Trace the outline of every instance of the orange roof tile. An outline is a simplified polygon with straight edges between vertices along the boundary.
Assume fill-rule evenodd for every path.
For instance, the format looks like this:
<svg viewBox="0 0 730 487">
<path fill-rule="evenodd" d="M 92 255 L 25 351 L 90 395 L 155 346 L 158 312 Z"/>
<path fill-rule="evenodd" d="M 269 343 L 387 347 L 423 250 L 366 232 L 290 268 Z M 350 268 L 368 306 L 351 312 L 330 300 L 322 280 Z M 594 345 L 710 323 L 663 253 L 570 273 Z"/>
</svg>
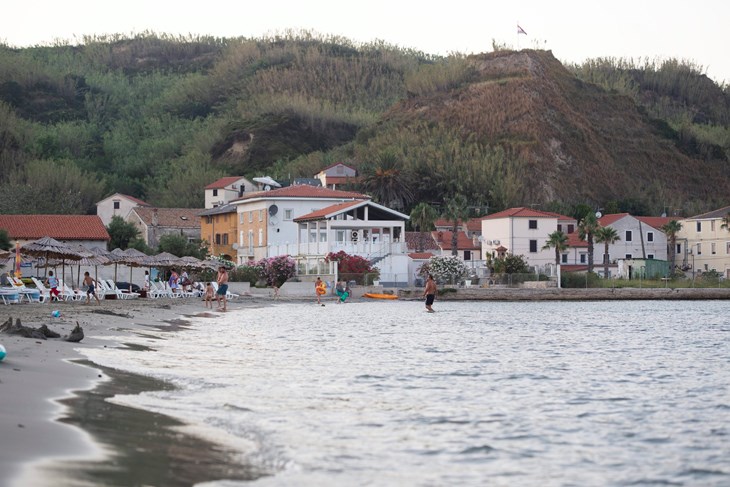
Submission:
<svg viewBox="0 0 730 487">
<path fill-rule="evenodd" d="M 602 226 L 609 226 L 621 219 L 627 216 L 632 216 L 628 213 L 618 213 L 616 214 L 610 214 L 604 215 L 598 219 L 598 223 Z"/>
<path fill-rule="evenodd" d="M 0 228 L 7 230 L 10 238 L 28 240 L 36 239 L 46 236 L 59 240 L 110 240 L 110 236 L 98 215 L 0 215 Z"/>
<path fill-rule="evenodd" d="M 413 252 L 408 254 L 408 255 L 411 259 L 418 260 L 422 260 L 429 259 L 434 256 L 434 254 L 429 252 Z"/>
<path fill-rule="evenodd" d="M 568 238 L 567 243 L 569 247 L 577 248 L 580 247 L 587 247 L 589 244 L 585 241 L 580 239 L 579 232 L 573 232 L 567 235 Z"/>
<path fill-rule="evenodd" d="M 504 210 L 481 218 L 482 220 L 514 217 L 527 218 L 556 218 L 560 220 L 574 220 L 573 218 L 563 215 L 555 213 L 542 211 L 524 207 L 517 207 Z"/>
<path fill-rule="evenodd" d="M 159 227 L 182 228 L 201 228 L 200 215 L 206 209 L 198 208 L 148 208 L 136 207 L 131 212 L 135 212 L 146 225 L 151 225 L 153 214 L 157 211 L 157 219 Z"/>
<path fill-rule="evenodd" d="M 282 188 L 266 191 L 247 194 L 233 201 L 238 202 L 258 198 L 262 199 L 285 198 L 320 198 L 343 199 L 370 199 L 369 196 L 359 193 L 346 191 L 334 190 L 320 186 L 300 185 L 294 185 Z"/>
<path fill-rule="evenodd" d="M 642 216 L 637 217 L 637 219 L 646 224 L 656 229 L 661 230 L 661 227 L 673 220 L 682 220 L 682 218 L 677 216 L 662 217 Z"/>
<path fill-rule="evenodd" d="M 367 200 L 354 200 L 340 203 L 323 208 L 296 218 L 293 220 L 296 222 L 318 220 L 326 218 L 329 215 L 360 204 Z"/>
<path fill-rule="evenodd" d="M 229 177 L 224 177 L 204 187 L 204 189 L 221 189 L 226 187 L 234 183 L 243 178 L 242 176 L 231 176 Z"/>
<path fill-rule="evenodd" d="M 444 250 L 452 250 L 452 231 L 434 231 L 430 233 L 439 246 Z M 473 239 L 468 237 L 462 230 L 457 233 L 457 250 L 470 250 L 481 249 L 480 245 L 475 245 Z"/>
</svg>

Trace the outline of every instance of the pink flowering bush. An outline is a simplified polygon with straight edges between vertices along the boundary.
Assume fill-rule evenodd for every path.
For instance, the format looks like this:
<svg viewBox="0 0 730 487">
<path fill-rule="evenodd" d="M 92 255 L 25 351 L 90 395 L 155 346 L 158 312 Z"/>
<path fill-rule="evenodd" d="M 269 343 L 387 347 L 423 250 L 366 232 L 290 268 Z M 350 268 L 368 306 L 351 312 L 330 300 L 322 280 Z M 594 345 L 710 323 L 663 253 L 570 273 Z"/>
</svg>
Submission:
<svg viewBox="0 0 730 487">
<path fill-rule="evenodd" d="M 267 286 L 273 286 L 280 287 L 285 282 L 296 275 L 296 263 L 294 259 L 286 254 L 279 256 L 266 258 L 256 262 L 253 266 L 256 270 L 258 275 L 261 279 L 266 281 Z"/>
</svg>

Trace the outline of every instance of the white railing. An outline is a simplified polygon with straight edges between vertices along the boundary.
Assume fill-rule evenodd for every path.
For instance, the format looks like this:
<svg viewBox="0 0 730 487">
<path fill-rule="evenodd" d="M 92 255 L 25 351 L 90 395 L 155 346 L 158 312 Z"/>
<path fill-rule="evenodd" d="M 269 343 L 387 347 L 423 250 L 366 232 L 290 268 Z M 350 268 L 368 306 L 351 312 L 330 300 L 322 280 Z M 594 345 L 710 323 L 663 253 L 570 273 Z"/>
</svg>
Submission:
<svg viewBox="0 0 730 487">
<path fill-rule="evenodd" d="M 407 251 L 406 243 L 402 242 L 381 243 L 375 242 L 364 242 L 360 243 L 346 242 L 341 242 L 331 243 L 325 242 L 313 242 L 311 243 L 272 245 L 268 246 L 267 251 L 268 256 L 289 255 L 296 256 L 300 255 L 323 256 L 331 252 L 335 252 L 343 251 L 351 255 L 356 255 L 368 258 L 368 259 L 390 254 L 405 254 Z"/>
</svg>

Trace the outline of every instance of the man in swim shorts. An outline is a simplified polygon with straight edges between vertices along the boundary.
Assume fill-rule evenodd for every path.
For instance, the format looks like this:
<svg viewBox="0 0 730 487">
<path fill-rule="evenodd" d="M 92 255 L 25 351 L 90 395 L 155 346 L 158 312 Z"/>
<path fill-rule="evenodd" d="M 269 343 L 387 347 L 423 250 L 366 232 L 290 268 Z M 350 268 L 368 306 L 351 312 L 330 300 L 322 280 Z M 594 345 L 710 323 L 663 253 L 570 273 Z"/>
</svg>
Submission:
<svg viewBox="0 0 730 487">
<path fill-rule="evenodd" d="M 426 299 L 425 306 L 428 312 L 434 312 L 432 305 L 434 301 L 437 290 L 437 287 L 432 275 L 429 273 L 426 283 L 423 296 L 424 295 Z"/>
<path fill-rule="evenodd" d="M 222 311 L 226 311 L 227 307 L 228 276 L 227 272 L 224 266 L 220 266 L 218 271 L 217 280 L 218 288 L 217 293 L 218 309 L 221 309 Z M 223 304 L 221 308 L 221 306 L 221 300 Z"/>
</svg>

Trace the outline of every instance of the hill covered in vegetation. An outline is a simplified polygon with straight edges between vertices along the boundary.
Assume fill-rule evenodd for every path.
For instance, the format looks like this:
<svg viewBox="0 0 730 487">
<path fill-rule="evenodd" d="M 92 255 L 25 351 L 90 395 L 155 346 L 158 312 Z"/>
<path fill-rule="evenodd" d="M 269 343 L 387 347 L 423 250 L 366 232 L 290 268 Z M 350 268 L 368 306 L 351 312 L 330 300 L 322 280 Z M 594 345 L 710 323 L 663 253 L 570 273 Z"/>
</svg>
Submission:
<svg viewBox="0 0 730 487">
<path fill-rule="evenodd" d="M 62 45 L 17 49 L 0 46 L 0 195 L 0 211 L 5 213 L 56 212 L 94 212 L 93 202 L 116 190 L 161 206 L 203 206 L 202 187 L 223 175 L 270 176 L 281 179 L 311 176 L 327 165 L 341 161 L 358 168 L 364 178 L 357 189 L 370 191 L 380 202 L 408 210 L 420 200 L 440 204 L 456 193 L 465 195 L 474 207 L 492 211 L 515 205 L 535 205 L 562 211 L 578 203 L 657 214 L 667 207 L 688 214 L 728 204 L 730 197 L 730 95 L 727 87 L 714 84 L 698 68 L 671 61 L 638 67 L 618 60 L 595 60 L 580 66 L 564 66 L 547 51 L 499 51 L 480 55 L 439 57 L 382 44 L 355 45 L 348 40 L 301 33 L 263 39 L 172 38 L 150 34 L 86 39 L 81 46 Z"/>
</svg>

